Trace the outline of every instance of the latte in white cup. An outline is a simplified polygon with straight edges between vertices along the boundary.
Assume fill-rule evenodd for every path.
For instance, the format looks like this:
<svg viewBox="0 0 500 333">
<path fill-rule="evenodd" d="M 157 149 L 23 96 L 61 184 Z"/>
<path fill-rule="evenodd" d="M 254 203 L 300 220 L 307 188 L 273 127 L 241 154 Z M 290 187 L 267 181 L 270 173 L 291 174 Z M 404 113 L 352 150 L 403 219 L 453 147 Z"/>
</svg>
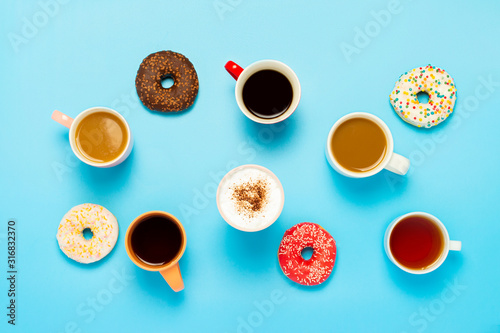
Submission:
<svg viewBox="0 0 500 333">
<path fill-rule="evenodd" d="M 262 230 L 268 227 L 274 223 L 280 215 L 284 205 L 284 193 L 283 188 L 279 180 L 270 170 L 258 165 L 242 165 L 228 172 L 220 182 L 217 192 L 217 204 L 220 214 L 226 222 L 235 228 L 244 231 L 252 232 Z"/>
</svg>

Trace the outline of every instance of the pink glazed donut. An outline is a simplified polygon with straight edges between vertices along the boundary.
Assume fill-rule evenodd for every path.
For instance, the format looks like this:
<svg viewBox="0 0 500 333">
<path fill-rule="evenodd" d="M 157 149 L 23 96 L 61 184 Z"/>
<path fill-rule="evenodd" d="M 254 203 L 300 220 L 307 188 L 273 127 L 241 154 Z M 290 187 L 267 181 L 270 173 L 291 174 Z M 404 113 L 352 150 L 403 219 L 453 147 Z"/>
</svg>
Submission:
<svg viewBox="0 0 500 333">
<path fill-rule="evenodd" d="M 333 237 L 324 229 L 318 224 L 308 222 L 304 222 L 296 225 L 286 231 L 283 238 L 278 251 L 278 257 L 280 266 L 284 274 L 293 281 L 303 285 L 317 285 L 323 283 L 330 275 L 334 266 L 336 257 L 336 243 Z M 305 247 L 310 247 L 314 250 L 311 258 L 307 260 L 303 258 L 301 252 Z"/>
<path fill-rule="evenodd" d="M 74 207 L 64 215 L 60 223 L 57 234 L 57 238 L 60 248 L 69 258 L 81 263 L 87 264 L 95 262 L 103 258 L 112 251 L 115 245 L 119 234 L 119 229 L 117 221 L 114 215 L 107 209 L 99 205 L 86 203 Z M 92 231 L 93 237 L 89 239 L 85 239 L 82 232 L 88 228 Z"/>
</svg>

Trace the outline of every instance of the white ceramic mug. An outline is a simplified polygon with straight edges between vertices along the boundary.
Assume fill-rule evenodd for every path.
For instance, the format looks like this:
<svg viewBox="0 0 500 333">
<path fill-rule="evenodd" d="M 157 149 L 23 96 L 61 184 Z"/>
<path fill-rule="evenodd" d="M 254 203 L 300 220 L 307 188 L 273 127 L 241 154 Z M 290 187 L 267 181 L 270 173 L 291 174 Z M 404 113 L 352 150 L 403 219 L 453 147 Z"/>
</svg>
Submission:
<svg viewBox="0 0 500 333">
<path fill-rule="evenodd" d="M 59 111 L 54 111 L 52 115 L 52 119 L 66 127 L 69 128 L 69 139 L 71 148 L 74 154 L 83 162 L 89 165 L 102 168 L 106 168 L 115 166 L 121 163 L 129 156 L 133 146 L 133 137 L 129 125 L 123 116 L 115 110 L 105 107 L 93 107 L 83 111 L 74 119 Z M 122 153 L 114 159 L 110 161 L 100 163 L 90 160 L 81 153 L 76 144 L 76 130 L 80 122 L 87 116 L 97 112 L 107 112 L 119 118 L 125 126 L 128 136 L 128 141 L 126 146 Z"/>
<path fill-rule="evenodd" d="M 253 63 L 245 68 L 244 69 L 232 61 L 228 61 L 225 66 L 226 69 L 232 77 L 236 80 L 235 95 L 237 103 L 242 112 L 250 119 L 258 123 L 267 124 L 272 124 L 280 122 L 289 117 L 296 109 L 299 103 L 301 95 L 301 88 L 300 83 L 296 74 L 290 67 L 283 63 L 275 60 L 262 60 Z M 291 85 L 293 94 L 293 97 L 289 107 L 284 113 L 274 118 L 261 118 L 253 114 L 245 105 L 243 98 L 243 88 L 247 80 L 254 74 L 263 70 L 273 70 L 282 74 L 287 78 Z"/>
<path fill-rule="evenodd" d="M 372 114 L 364 112 L 354 112 L 346 115 L 337 120 L 330 130 L 326 144 L 326 156 L 329 163 L 336 171 L 345 176 L 353 178 L 362 178 L 372 176 L 384 169 L 400 175 L 405 175 L 409 169 L 410 161 L 406 158 L 398 154 L 393 152 L 394 146 L 392 135 L 387 125 L 378 117 Z M 385 156 L 379 164 L 373 169 L 363 172 L 355 172 L 345 168 L 335 159 L 331 145 L 332 138 L 335 132 L 340 125 L 346 121 L 355 118 L 364 118 L 372 121 L 378 125 L 383 131 L 385 135 L 387 143 Z"/>
<path fill-rule="evenodd" d="M 402 270 L 412 274 L 425 274 L 433 271 L 439 267 L 445 260 L 450 250 L 455 251 L 461 251 L 461 242 L 459 241 L 450 240 L 448 232 L 443 223 L 439 219 L 432 215 L 424 212 L 412 212 L 401 216 L 392 221 L 385 232 L 384 243 L 385 252 L 391 261 Z M 411 269 L 400 264 L 393 255 L 390 246 L 390 237 L 396 225 L 403 220 L 412 216 L 420 216 L 434 223 L 438 227 L 442 234 L 444 242 L 443 249 L 438 260 L 425 269 Z"/>
<path fill-rule="evenodd" d="M 247 232 L 256 232 L 267 228 L 273 224 L 279 217 L 283 209 L 285 197 L 283 187 L 277 176 L 267 168 L 259 165 L 247 164 L 234 168 L 225 175 L 219 184 L 216 195 L 216 199 L 217 207 L 223 219 L 230 225 L 236 229 Z M 246 222 L 245 224 L 239 223 L 232 219 L 230 214 L 226 214 L 226 209 L 230 203 L 228 202 L 224 203 L 226 192 L 231 185 L 238 183 L 237 179 L 235 183 L 231 183 L 231 179 L 240 172 L 252 169 L 258 170 L 263 174 L 273 180 L 274 185 L 273 189 L 279 193 L 273 197 L 275 198 L 279 198 L 279 201 L 274 202 L 276 209 L 274 210 L 274 214 L 269 215 L 265 214 L 266 220 L 264 223 L 260 223 L 256 225 Z"/>
</svg>

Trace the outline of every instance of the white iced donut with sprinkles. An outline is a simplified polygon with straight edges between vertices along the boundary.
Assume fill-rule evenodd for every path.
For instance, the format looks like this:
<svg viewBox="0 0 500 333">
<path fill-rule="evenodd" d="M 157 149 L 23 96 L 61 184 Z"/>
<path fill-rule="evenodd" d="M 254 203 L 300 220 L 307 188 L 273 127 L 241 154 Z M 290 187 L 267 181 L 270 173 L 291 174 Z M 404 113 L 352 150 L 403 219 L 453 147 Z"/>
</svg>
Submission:
<svg viewBox="0 0 500 333">
<path fill-rule="evenodd" d="M 60 223 L 57 234 L 57 239 L 61 250 L 70 258 L 78 262 L 87 264 L 95 262 L 103 258 L 112 251 L 115 245 L 119 234 L 119 229 L 117 221 L 114 215 L 107 209 L 99 205 L 86 203 L 74 207 L 64 215 Z M 84 237 L 83 232 L 87 228 L 91 230 L 93 235 L 89 240 Z"/>
<path fill-rule="evenodd" d="M 428 66 L 416 68 L 401 75 L 390 95 L 390 101 L 396 113 L 405 121 L 414 126 L 429 128 L 437 125 L 445 120 L 452 114 L 456 99 L 456 88 L 452 78 L 445 70 L 429 65 Z M 420 103 L 416 95 L 421 92 L 427 93 L 429 97 L 428 103 Z"/>
<path fill-rule="evenodd" d="M 303 285 L 311 286 L 323 283 L 330 275 L 334 266 L 336 257 L 336 243 L 333 237 L 319 225 L 314 223 L 304 222 L 296 225 L 286 231 L 280 245 L 278 252 L 278 257 L 280 266 L 284 274 L 293 281 Z M 311 258 L 306 260 L 302 256 L 302 249 L 310 247 L 314 250 Z"/>
</svg>

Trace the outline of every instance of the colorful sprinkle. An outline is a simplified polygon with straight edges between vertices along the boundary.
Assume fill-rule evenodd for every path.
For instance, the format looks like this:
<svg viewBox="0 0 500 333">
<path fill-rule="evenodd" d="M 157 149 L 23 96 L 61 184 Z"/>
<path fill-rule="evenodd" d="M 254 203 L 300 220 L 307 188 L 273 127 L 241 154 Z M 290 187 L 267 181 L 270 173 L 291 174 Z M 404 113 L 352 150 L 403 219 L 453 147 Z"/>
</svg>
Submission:
<svg viewBox="0 0 500 333">
<path fill-rule="evenodd" d="M 401 75 L 390 95 L 390 100 L 397 114 L 405 121 L 415 126 L 428 128 L 437 125 L 446 119 L 448 115 L 452 113 L 456 98 L 456 89 L 453 79 L 442 69 L 429 65 L 428 66 L 416 68 Z M 420 103 L 416 95 L 420 92 L 424 92 L 429 95 L 429 99 L 428 103 Z M 447 115 L 444 117 L 439 115 L 446 110 Z M 428 112 L 417 111 L 418 109 L 423 109 Z M 409 108 L 410 103 L 416 105 Z M 409 109 L 406 113 L 402 109 Z"/>
</svg>

